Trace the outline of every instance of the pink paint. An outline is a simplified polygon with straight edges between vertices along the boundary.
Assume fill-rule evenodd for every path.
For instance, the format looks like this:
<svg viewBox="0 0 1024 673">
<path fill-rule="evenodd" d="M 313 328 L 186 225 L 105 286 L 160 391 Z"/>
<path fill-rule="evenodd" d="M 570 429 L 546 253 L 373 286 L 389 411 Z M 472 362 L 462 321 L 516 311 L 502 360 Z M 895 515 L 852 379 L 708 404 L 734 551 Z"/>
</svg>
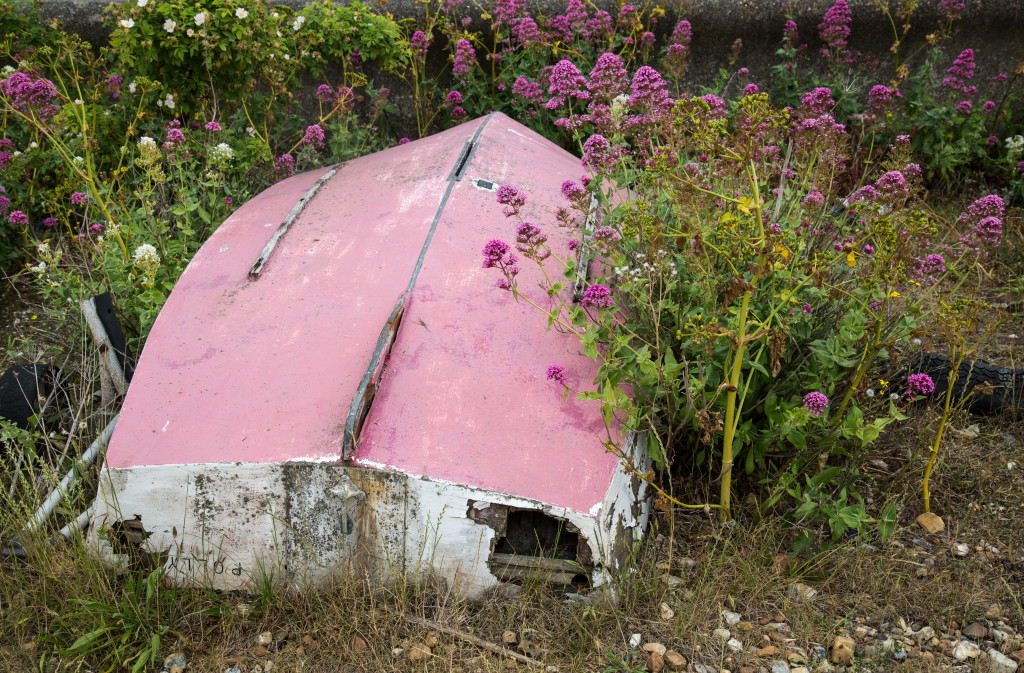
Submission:
<svg viewBox="0 0 1024 673">
<path fill-rule="evenodd" d="M 337 459 L 346 419 L 384 323 L 407 285 L 459 154 L 484 120 L 476 120 L 441 134 L 347 163 L 321 188 L 278 245 L 258 280 L 249 280 L 247 272 L 290 209 L 325 170 L 294 176 L 251 200 L 220 227 L 190 264 L 158 319 L 141 358 L 106 458 L 111 468 L 149 465 Z M 606 436 L 597 403 L 561 402 L 562 387 L 544 379 L 548 364 L 564 364 L 577 388 L 590 385 L 597 370 L 571 335 L 546 330 L 544 315 L 493 286 L 499 274 L 481 268 L 481 248 L 490 237 L 514 242 L 517 220 L 504 218 L 492 192 L 476 187 L 474 179 L 514 184 L 528 192 L 524 216 L 543 228 L 555 253 L 565 257 L 571 233 L 554 225 L 553 214 L 562 203 L 560 183 L 582 173 L 578 160 L 500 113 L 488 120 L 461 181 L 455 182 L 413 289 L 378 395 L 371 408 L 353 461 L 521 496 L 584 512 L 603 500 L 618 461 L 602 447 Z M 519 287 L 538 303 L 546 302 L 536 265 L 524 259 Z"/>
</svg>

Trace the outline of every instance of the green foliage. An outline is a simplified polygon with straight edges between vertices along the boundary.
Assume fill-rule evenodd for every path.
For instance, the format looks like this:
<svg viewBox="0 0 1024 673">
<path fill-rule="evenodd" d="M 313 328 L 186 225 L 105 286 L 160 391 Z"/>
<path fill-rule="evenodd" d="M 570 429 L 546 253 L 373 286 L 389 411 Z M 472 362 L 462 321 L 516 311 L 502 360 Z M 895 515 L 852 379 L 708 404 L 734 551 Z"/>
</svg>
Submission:
<svg viewBox="0 0 1024 673">
<path fill-rule="evenodd" d="M 304 23 L 294 34 L 297 45 L 311 74 L 318 77 L 323 73 L 324 65 L 330 63 L 340 63 L 351 67 L 353 54 L 357 57 L 356 66 L 363 61 L 375 61 L 383 68 L 389 70 L 405 67 L 410 59 L 406 47 L 402 41 L 400 28 L 391 17 L 378 14 L 361 2 L 354 0 L 348 5 L 336 4 L 330 0 L 317 0 L 295 16 L 304 18 Z"/>
<path fill-rule="evenodd" d="M 268 86 L 280 85 L 290 74 L 287 62 L 291 57 L 290 41 L 277 35 L 286 29 L 283 21 L 273 19 L 263 3 L 252 0 L 205 0 L 201 3 L 178 0 L 138 0 L 131 3 L 110 5 L 108 23 L 112 30 L 110 41 L 117 68 L 122 72 L 150 78 L 160 83 L 159 98 L 165 101 L 170 94 L 171 106 L 186 114 L 201 109 L 203 100 L 240 96 L 258 82 Z"/>
</svg>

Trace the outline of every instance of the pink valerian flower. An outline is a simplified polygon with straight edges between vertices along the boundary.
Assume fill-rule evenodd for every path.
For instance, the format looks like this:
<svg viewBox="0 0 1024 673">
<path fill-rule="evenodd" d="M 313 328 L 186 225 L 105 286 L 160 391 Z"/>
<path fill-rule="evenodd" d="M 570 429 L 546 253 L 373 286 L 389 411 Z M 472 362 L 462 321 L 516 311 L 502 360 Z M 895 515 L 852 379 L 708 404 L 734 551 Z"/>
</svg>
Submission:
<svg viewBox="0 0 1024 673">
<path fill-rule="evenodd" d="M 640 43 L 643 50 L 649 50 L 654 47 L 656 38 L 653 32 L 647 31 L 641 37 Z"/>
<path fill-rule="evenodd" d="M 636 14 L 636 8 L 632 5 L 628 4 L 624 4 L 621 8 L 619 16 L 619 23 L 623 25 L 631 23 Z"/>
<path fill-rule="evenodd" d="M 302 145 L 307 146 L 311 146 L 314 148 L 322 148 L 324 145 L 325 137 L 323 128 L 319 125 L 310 125 L 307 128 L 301 141 Z"/>
<path fill-rule="evenodd" d="M 784 34 L 784 38 L 794 45 L 799 41 L 798 25 L 791 19 L 786 21 L 783 31 Z"/>
<path fill-rule="evenodd" d="M 70 200 L 73 205 L 86 205 L 88 200 L 86 194 L 82 192 L 75 192 L 71 194 Z"/>
<path fill-rule="evenodd" d="M 582 165 L 592 170 L 596 173 L 604 173 L 609 171 L 615 164 L 619 155 L 611 146 L 608 140 L 602 134 L 593 134 L 583 145 L 583 157 L 581 161 Z"/>
<path fill-rule="evenodd" d="M 59 107 L 52 102 L 59 96 L 56 88 L 50 80 L 43 78 L 36 78 L 16 70 L 5 79 L 0 80 L 0 90 L 13 108 L 27 114 L 35 113 L 44 121 L 50 120 L 59 111 Z"/>
<path fill-rule="evenodd" d="M 934 393 L 935 388 L 935 384 L 932 378 L 926 372 L 909 375 L 907 381 L 909 386 L 908 395 L 918 394 L 923 395 Z"/>
<path fill-rule="evenodd" d="M 604 10 L 600 10 L 588 21 L 588 31 L 591 39 L 596 46 L 610 39 L 614 31 L 614 23 L 610 14 Z"/>
<path fill-rule="evenodd" d="M 623 238 L 613 227 L 603 226 L 597 228 L 592 235 L 592 239 L 596 245 L 607 251 L 611 249 L 611 246 Z"/>
<path fill-rule="evenodd" d="M 452 69 L 452 74 L 459 79 L 464 79 L 471 71 L 476 63 L 476 56 L 475 51 L 471 43 L 465 39 L 460 39 L 456 45 L 455 54 Z"/>
<path fill-rule="evenodd" d="M 209 132 L 214 133 L 222 131 L 222 129 L 219 123 L 215 121 L 209 121 L 205 126 L 205 130 Z"/>
<path fill-rule="evenodd" d="M 919 280 L 923 280 L 930 286 L 938 282 L 939 278 L 946 273 L 947 269 L 946 262 L 943 256 L 939 254 L 929 254 L 922 260 L 917 260 L 914 276 Z"/>
<path fill-rule="evenodd" d="M 540 45 L 543 41 L 543 37 L 535 21 L 532 17 L 525 17 L 518 21 L 513 31 L 516 40 L 524 47 L 532 47 Z"/>
<path fill-rule="evenodd" d="M 517 227 L 516 248 L 528 258 L 533 259 L 539 262 L 544 260 L 550 255 L 550 251 L 543 247 L 548 238 L 537 226 L 530 222 L 523 222 Z"/>
<path fill-rule="evenodd" d="M 10 199 L 6 196 L 0 195 L 0 216 L 5 215 L 11 203 Z"/>
<path fill-rule="evenodd" d="M 567 98 L 576 98 L 582 100 L 588 100 L 592 97 L 587 89 L 586 80 L 575 65 L 567 59 L 563 59 L 556 64 L 551 72 L 548 93 L 554 96 L 544 105 L 547 109 L 554 110 L 565 104 Z"/>
<path fill-rule="evenodd" d="M 14 210 L 8 215 L 7 222 L 12 225 L 17 226 L 28 226 L 29 222 L 28 216 L 22 211 L 18 210 Z"/>
<path fill-rule="evenodd" d="M 332 87 L 326 84 L 320 84 L 315 92 L 315 96 L 317 100 L 323 103 L 331 101 L 334 97 L 334 91 Z"/>
<path fill-rule="evenodd" d="M 572 24 L 567 16 L 563 15 L 558 15 L 549 19 L 546 26 L 549 33 L 549 39 L 555 41 L 571 42 L 574 41 Z"/>
<path fill-rule="evenodd" d="M 123 78 L 118 75 L 111 75 L 106 80 L 105 84 L 112 100 L 118 100 L 120 96 L 120 92 L 123 82 Z"/>
<path fill-rule="evenodd" d="M 526 198 L 524 193 L 516 187 L 509 184 L 500 186 L 497 192 L 497 202 L 506 207 L 502 210 L 506 217 L 518 215 L 522 206 L 526 204 Z"/>
<path fill-rule="evenodd" d="M 52 228 L 57 226 L 58 222 L 56 218 L 52 217 L 47 217 L 42 221 L 42 225 L 47 228 Z"/>
<path fill-rule="evenodd" d="M 602 284 L 592 284 L 585 290 L 580 302 L 581 305 L 586 308 L 596 308 L 601 309 L 613 307 L 615 302 L 612 296 L 612 291 L 606 286 Z"/>
<path fill-rule="evenodd" d="M 578 250 L 581 244 L 580 240 L 575 239 L 571 239 L 568 244 L 568 247 L 571 252 L 574 252 Z"/>
<path fill-rule="evenodd" d="M 972 103 L 966 100 L 958 102 L 955 106 L 955 110 L 966 116 L 970 114 L 972 109 Z"/>
<path fill-rule="evenodd" d="M 564 15 L 574 32 L 584 39 L 589 38 L 589 17 L 584 3 L 580 0 L 570 0 L 568 4 Z"/>
<path fill-rule="evenodd" d="M 483 268 L 499 268 L 505 277 L 496 283 L 496 287 L 507 290 L 513 290 L 515 283 L 514 278 L 521 271 L 517 265 L 519 259 L 510 252 L 510 246 L 502 240 L 492 239 L 485 246 L 483 250 Z"/>
<path fill-rule="evenodd" d="M 463 104 L 463 99 L 461 93 L 457 90 L 452 90 L 447 94 L 446 99 L 446 105 L 452 105 L 457 106 Z"/>
<path fill-rule="evenodd" d="M 744 97 L 756 95 L 760 93 L 760 89 L 757 85 L 753 83 L 748 83 L 743 89 L 741 95 Z"/>
<path fill-rule="evenodd" d="M 587 193 L 586 189 L 574 180 L 569 179 L 563 182 L 561 188 L 561 192 L 564 198 L 572 203 L 579 204 L 583 202 L 587 197 Z"/>
<path fill-rule="evenodd" d="M 866 255 L 871 255 L 875 252 L 875 248 L 873 245 L 869 244 L 865 244 L 863 247 L 863 253 Z"/>
<path fill-rule="evenodd" d="M 165 149 L 172 150 L 184 143 L 186 139 L 183 131 L 176 127 L 172 127 L 168 129 L 166 136 L 166 141 L 163 146 Z"/>
<path fill-rule="evenodd" d="M 355 101 L 355 95 L 351 88 L 342 85 L 337 91 L 334 100 L 334 105 L 342 112 L 349 110 Z"/>
<path fill-rule="evenodd" d="M 825 411 L 829 405 L 829 399 L 822 393 L 815 391 L 806 394 L 803 398 L 804 406 L 811 415 L 816 417 L 821 415 Z"/>
<path fill-rule="evenodd" d="M 908 182 L 918 180 L 921 178 L 922 172 L 920 165 L 916 163 L 909 163 L 902 169 L 902 173 Z"/>
<path fill-rule="evenodd" d="M 825 197 L 819 190 L 813 190 L 805 196 L 802 202 L 804 208 L 808 210 L 815 211 L 821 210 L 825 203 Z"/>
<path fill-rule="evenodd" d="M 683 19 L 678 22 L 671 36 L 670 41 L 669 54 L 672 55 L 672 47 L 678 47 L 674 58 L 681 58 L 685 59 L 689 52 L 689 47 L 692 41 L 692 28 L 689 21 Z"/>
<path fill-rule="evenodd" d="M 898 171 L 889 171 L 881 176 L 875 183 L 876 189 L 889 200 L 894 202 L 906 198 L 909 194 L 904 175 Z"/>
<path fill-rule="evenodd" d="M 609 103 L 618 96 L 625 93 L 629 84 L 628 79 L 628 74 L 623 61 L 618 55 L 606 52 L 599 57 L 590 73 L 590 79 L 587 86 L 595 101 Z"/>
<path fill-rule="evenodd" d="M 656 117 L 671 108 L 673 102 L 666 90 L 667 84 L 658 72 L 649 66 L 641 66 L 635 73 L 631 82 L 631 95 L 628 102 L 631 108 Z"/>
<path fill-rule="evenodd" d="M 896 89 L 892 89 L 883 85 L 876 85 L 869 91 L 869 105 L 876 114 L 880 114 L 886 112 L 890 107 L 894 100 L 901 97 L 900 92 Z"/>
<path fill-rule="evenodd" d="M 994 112 L 997 106 L 994 101 L 989 100 L 983 104 L 982 113 L 987 116 Z"/>
<path fill-rule="evenodd" d="M 565 367 L 557 364 L 553 364 L 548 367 L 546 376 L 547 380 L 565 384 L 564 383 L 565 377 Z"/>
<path fill-rule="evenodd" d="M 526 0 L 500 0 L 494 7 L 493 13 L 495 21 L 492 25 L 495 27 L 499 27 L 503 25 L 511 25 L 514 19 L 521 15 L 526 6 Z"/>
<path fill-rule="evenodd" d="M 977 92 L 977 86 L 966 84 L 974 75 L 975 66 L 973 49 L 967 48 L 955 60 L 953 66 L 947 70 L 948 77 L 944 78 L 942 83 L 956 95 L 970 98 Z"/>
<path fill-rule="evenodd" d="M 460 121 L 464 119 L 468 114 L 464 108 L 460 106 L 456 106 L 450 110 L 450 118 L 454 121 Z"/>
<path fill-rule="evenodd" d="M 278 158 L 275 163 L 275 172 L 285 177 L 289 177 L 293 175 L 295 171 L 295 160 L 293 156 L 289 154 L 285 154 Z"/>
<path fill-rule="evenodd" d="M 426 56 L 430 43 L 430 41 L 422 29 L 415 31 L 410 39 L 410 45 L 413 51 L 417 53 L 421 58 Z"/>
<path fill-rule="evenodd" d="M 832 57 L 841 58 L 847 54 L 847 42 L 851 32 L 850 26 L 852 15 L 845 0 L 837 0 L 835 4 L 827 11 L 818 27 L 820 39 L 828 45 L 822 49 L 822 55 L 826 58 Z"/>
<path fill-rule="evenodd" d="M 999 143 L 999 141 L 998 137 L 994 135 L 990 135 L 987 139 L 987 142 L 994 145 Z"/>
<path fill-rule="evenodd" d="M 910 135 L 898 135 L 895 140 L 895 146 L 908 146 L 911 144 Z"/>
<path fill-rule="evenodd" d="M 516 80 L 513 85 L 512 91 L 513 95 L 518 96 L 526 102 L 538 105 L 542 103 L 544 98 L 541 86 L 535 82 L 531 82 L 524 77 L 520 76 Z"/>
<path fill-rule="evenodd" d="M 399 138 L 398 145 L 402 145 L 407 144 L 411 141 L 408 137 L 404 137 L 400 139 Z"/>
<path fill-rule="evenodd" d="M 968 226 L 972 229 L 959 240 L 960 248 L 958 254 L 976 253 L 983 253 L 986 257 L 989 251 L 982 248 L 994 249 L 1000 244 L 1003 231 L 1003 218 L 1005 207 L 1003 199 L 997 195 L 991 194 L 976 200 L 958 219 L 958 223 L 963 226 Z"/>
<path fill-rule="evenodd" d="M 799 110 L 800 117 L 818 117 L 830 113 L 836 104 L 832 97 L 830 89 L 826 87 L 817 87 L 803 96 Z"/>
<path fill-rule="evenodd" d="M 938 5 L 938 12 L 944 17 L 945 21 L 951 23 L 959 19 L 967 4 L 962 0 L 942 0 Z M 940 20 L 939 24 L 942 25 L 943 21 Z"/>
<path fill-rule="evenodd" d="M 99 223 L 95 223 L 89 227 L 89 232 L 94 235 L 97 235 L 103 232 L 103 225 Z"/>
</svg>

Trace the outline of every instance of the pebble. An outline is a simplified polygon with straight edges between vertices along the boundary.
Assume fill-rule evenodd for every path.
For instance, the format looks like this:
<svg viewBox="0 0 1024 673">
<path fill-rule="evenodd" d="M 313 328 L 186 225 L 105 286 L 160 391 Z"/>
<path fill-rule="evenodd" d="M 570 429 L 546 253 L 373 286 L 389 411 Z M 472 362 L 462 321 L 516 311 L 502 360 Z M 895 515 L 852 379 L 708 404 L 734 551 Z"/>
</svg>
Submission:
<svg viewBox="0 0 1024 673">
<path fill-rule="evenodd" d="M 269 631 L 265 631 L 259 635 L 257 641 L 259 645 L 264 646 L 270 645 L 273 641 L 273 634 Z"/>
<path fill-rule="evenodd" d="M 665 667 L 666 663 L 663 656 L 657 652 L 651 652 L 648 658 L 647 665 L 647 669 L 652 673 L 660 673 Z"/>
<path fill-rule="evenodd" d="M 774 661 L 771 665 L 771 673 L 790 673 L 789 665 L 784 661 Z"/>
<path fill-rule="evenodd" d="M 183 673 L 188 666 L 188 660 L 182 653 L 172 653 L 163 661 L 163 668 L 166 673 Z"/>
<path fill-rule="evenodd" d="M 631 636 L 628 642 L 631 648 L 635 648 L 639 646 L 642 640 L 642 637 L 640 633 L 635 633 L 631 635 Z"/>
<path fill-rule="evenodd" d="M 681 654 L 673 650 L 668 650 L 664 656 L 666 662 L 671 669 L 676 670 L 682 670 L 686 668 L 688 662 Z"/>
<path fill-rule="evenodd" d="M 392 656 L 396 658 L 400 657 L 405 653 L 404 649 L 400 647 L 396 647 L 391 652 Z"/>
<path fill-rule="evenodd" d="M 743 649 L 743 643 L 735 638 L 731 638 L 727 640 L 726 645 L 734 652 L 741 652 Z"/>
<path fill-rule="evenodd" d="M 428 659 L 432 656 L 431 648 L 422 643 L 416 643 L 410 647 L 407 655 L 409 660 L 414 661 L 424 661 Z"/>
<path fill-rule="evenodd" d="M 974 622 L 962 630 L 962 633 L 965 637 L 976 641 L 984 638 L 987 634 L 988 630 L 984 625 L 977 622 Z"/>
<path fill-rule="evenodd" d="M 813 600 L 818 593 L 817 590 L 803 583 L 795 583 L 790 585 L 787 591 L 788 597 L 795 600 L 808 601 Z"/>
<path fill-rule="evenodd" d="M 714 630 L 712 635 L 719 639 L 723 641 L 727 641 L 731 638 L 731 634 L 729 630 L 723 628 L 719 628 Z"/>
<path fill-rule="evenodd" d="M 502 642 L 507 645 L 515 645 L 517 641 L 516 635 L 513 631 L 509 630 L 505 630 L 502 636 Z"/>
<path fill-rule="evenodd" d="M 855 641 L 851 638 L 839 634 L 835 639 L 833 644 L 831 660 L 832 663 L 842 666 L 849 664 L 853 657 L 855 645 Z"/>
<path fill-rule="evenodd" d="M 659 611 L 661 619 L 666 621 L 670 620 L 674 618 L 675 614 L 674 610 L 666 603 L 662 602 L 659 607 Z"/>
<path fill-rule="evenodd" d="M 790 673 L 809 673 L 809 669 L 803 666 L 799 666 L 791 669 Z"/>
<path fill-rule="evenodd" d="M 932 513 L 926 512 L 917 517 L 916 521 L 928 534 L 936 534 L 942 532 L 945 527 L 942 518 Z"/>
<path fill-rule="evenodd" d="M 992 648 L 987 651 L 989 659 L 990 669 L 991 673 L 1015 673 L 1019 666 L 1018 662 Z"/>
<path fill-rule="evenodd" d="M 644 645 L 642 649 L 646 652 L 651 653 L 656 653 L 660 656 L 665 656 L 667 649 L 663 644 L 656 642 L 652 642 Z"/>
<path fill-rule="evenodd" d="M 980 648 L 974 643 L 967 640 L 961 640 L 953 649 L 952 656 L 960 662 L 976 658 L 980 655 Z"/>
<path fill-rule="evenodd" d="M 953 546 L 951 551 L 953 555 L 959 557 L 963 557 L 967 556 L 970 550 L 969 546 L 964 543 L 957 543 L 953 545 Z"/>
<path fill-rule="evenodd" d="M 722 611 L 721 615 L 725 621 L 728 626 L 733 626 L 737 624 L 741 621 L 742 617 L 738 614 L 734 612 L 726 611 Z"/>
</svg>

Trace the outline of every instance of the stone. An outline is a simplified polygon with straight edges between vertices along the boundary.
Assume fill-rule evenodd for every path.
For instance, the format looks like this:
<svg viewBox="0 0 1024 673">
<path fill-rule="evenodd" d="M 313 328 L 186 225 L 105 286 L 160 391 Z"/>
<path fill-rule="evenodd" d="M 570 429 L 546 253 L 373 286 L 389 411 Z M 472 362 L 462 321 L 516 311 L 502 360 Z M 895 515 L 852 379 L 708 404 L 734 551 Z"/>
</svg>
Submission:
<svg viewBox="0 0 1024 673">
<path fill-rule="evenodd" d="M 914 639 L 919 645 L 927 642 L 936 636 L 933 628 L 929 626 L 924 626 L 919 630 L 911 634 Z"/>
<path fill-rule="evenodd" d="M 967 660 L 976 658 L 980 655 L 981 651 L 978 645 L 968 640 L 962 640 L 957 643 L 953 649 L 952 656 L 959 661 L 963 662 Z"/>
<path fill-rule="evenodd" d="M 771 673 L 790 673 L 789 664 L 784 661 L 778 660 L 771 663 Z"/>
<path fill-rule="evenodd" d="M 832 650 L 831 663 L 842 666 L 848 665 L 851 661 L 853 657 L 855 645 L 855 641 L 851 638 L 841 635 L 837 635 L 834 641 Z"/>
<path fill-rule="evenodd" d="M 823 660 L 814 665 L 814 673 L 835 673 L 836 669 L 828 660 Z"/>
<path fill-rule="evenodd" d="M 410 647 L 407 655 L 409 660 L 416 662 L 428 660 L 432 655 L 431 649 L 425 643 L 416 643 Z"/>
<path fill-rule="evenodd" d="M 392 656 L 396 658 L 400 657 L 405 654 L 405 650 L 404 649 L 400 647 L 395 647 L 391 652 Z"/>
<path fill-rule="evenodd" d="M 957 543 L 952 546 L 951 553 L 955 556 L 960 557 L 964 557 L 968 555 L 970 549 L 968 545 L 964 543 Z"/>
<path fill-rule="evenodd" d="M 739 669 L 739 673 L 757 673 L 757 669 L 752 666 L 741 666 Z"/>
<path fill-rule="evenodd" d="M 767 617 L 763 617 L 759 618 L 758 623 L 763 626 L 768 624 L 771 620 Z"/>
<path fill-rule="evenodd" d="M 788 597 L 794 600 L 807 601 L 813 600 L 818 593 L 817 590 L 803 583 L 795 583 L 790 585 L 787 591 Z"/>
<path fill-rule="evenodd" d="M 432 649 L 438 647 L 440 640 L 439 636 L 437 632 L 429 632 L 424 640 L 427 647 Z"/>
<path fill-rule="evenodd" d="M 743 643 L 735 638 L 731 638 L 727 640 L 726 645 L 734 652 L 741 652 L 743 649 Z"/>
<path fill-rule="evenodd" d="M 790 672 L 791 673 L 809 673 L 809 671 L 807 667 L 803 666 L 799 666 L 797 667 L 793 667 Z"/>
<path fill-rule="evenodd" d="M 722 628 L 718 628 L 713 631 L 712 635 L 719 639 L 723 641 L 727 641 L 731 638 L 731 634 L 729 630 Z"/>
<path fill-rule="evenodd" d="M 986 611 L 984 615 L 986 619 L 991 620 L 995 620 L 1000 619 L 1002 611 L 1001 610 L 1001 606 L 997 604 L 992 604 Z"/>
<path fill-rule="evenodd" d="M 502 636 L 502 642 L 507 645 L 515 645 L 517 641 L 516 634 L 510 630 L 505 630 Z"/>
<path fill-rule="evenodd" d="M 772 641 L 779 642 L 785 642 L 790 639 L 784 634 L 777 631 L 774 631 L 768 634 L 768 636 Z"/>
<path fill-rule="evenodd" d="M 353 652 L 358 654 L 366 651 L 369 649 L 368 645 L 364 639 L 357 635 L 352 642 L 352 648 Z"/>
<path fill-rule="evenodd" d="M 163 664 L 164 670 L 168 673 L 184 673 L 184 672 L 188 666 L 188 660 L 182 653 L 173 653 L 166 657 Z"/>
<path fill-rule="evenodd" d="M 740 622 L 742 618 L 739 614 L 729 611 L 722 611 L 721 615 L 725 621 L 728 626 L 733 626 Z"/>
<path fill-rule="evenodd" d="M 274 669 L 274 662 L 271 660 L 266 660 L 263 665 L 263 669 L 264 673 L 271 673 Z"/>
<path fill-rule="evenodd" d="M 667 621 L 673 619 L 675 615 L 675 611 L 666 603 L 662 602 L 659 607 L 659 612 L 661 619 Z"/>
<path fill-rule="evenodd" d="M 768 646 L 755 650 L 754 654 L 758 656 L 773 656 L 779 654 L 779 649 L 772 645 L 768 645 Z"/>
<path fill-rule="evenodd" d="M 675 670 L 682 670 L 686 668 L 687 664 L 687 659 L 677 652 L 673 650 L 668 650 L 664 655 L 665 661 L 670 669 Z"/>
<path fill-rule="evenodd" d="M 645 644 L 642 649 L 646 652 L 651 653 L 656 653 L 661 656 L 664 656 L 667 650 L 667 649 L 663 644 L 656 642 L 651 642 Z"/>
<path fill-rule="evenodd" d="M 977 622 L 975 622 L 962 629 L 963 636 L 975 641 L 985 638 L 988 632 L 986 626 Z"/>
<path fill-rule="evenodd" d="M 754 626 L 751 622 L 741 621 L 735 625 L 737 630 L 745 632 L 749 632 L 753 630 Z"/>
<path fill-rule="evenodd" d="M 640 633 L 635 633 L 631 635 L 631 636 L 628 642 L 631 648 L 638 648 L 642 640 L 642 637 Z"/>
<path fill-rule="evenodd" d="M 710 666 L 702 664 L 694 664 L 693 666 L 695 673 L 719 673 L 719 669 L 715 667 Z"/>
<path fill-rule="evenodd" d="M 989 665 L 991 673 L 1016 673 L 1019 666 L 1018 662 L 990 647 L 987 652 L 989 659 Z"/>
<path fill-rule="evenodd" d="M 787 619 L 783 613 L 777 613 L 772 617 L 772 621 L 776 623 L 786 623 Z"/>
<path fill-rule="evenodd" d="M 258 636 L 257 643 L 262 646 L 266 646 L 270 645 L 273 641 L 273 634 L 269 631 L 265 631 Z"/>
<path fill-rule="evenodd" d="M 660 673 L 665 667 L 666 663 L 664 657 L 660 654 L 656 652 L 651 652 L 647 661 L 647 669 L 652 673 Z"/>
</svg>

